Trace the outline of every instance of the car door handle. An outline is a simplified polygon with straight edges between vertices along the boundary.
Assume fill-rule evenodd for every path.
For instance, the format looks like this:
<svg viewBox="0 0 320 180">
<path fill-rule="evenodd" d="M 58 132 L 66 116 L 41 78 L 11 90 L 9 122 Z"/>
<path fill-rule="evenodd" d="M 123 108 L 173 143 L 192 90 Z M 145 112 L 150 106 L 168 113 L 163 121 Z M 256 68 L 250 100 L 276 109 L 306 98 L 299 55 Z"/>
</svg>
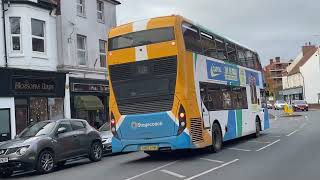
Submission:
<svg viewBox="0 0 320 180">
<path fill-rule="evenodd" d="M 76 136 L 78 135 L 73 135 L 74 138 L 78 137 Z"/>
</svg>

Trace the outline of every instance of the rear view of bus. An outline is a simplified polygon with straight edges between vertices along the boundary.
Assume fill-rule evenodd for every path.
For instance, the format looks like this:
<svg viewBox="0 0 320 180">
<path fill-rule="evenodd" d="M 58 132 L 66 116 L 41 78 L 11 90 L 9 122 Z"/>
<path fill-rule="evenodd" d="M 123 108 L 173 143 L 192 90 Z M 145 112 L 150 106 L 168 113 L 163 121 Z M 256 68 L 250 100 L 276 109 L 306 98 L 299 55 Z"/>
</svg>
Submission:
<svg viewBox="0 0 320 180">
<path fill-rule="evenodd" d="M 186 119 L 188 116 L 184 104 L 186 104 L 185 98 L 180 91 L 184 88 L 185 76 L 178 69 L 184 66 L 178 59 L 179 45 L 177 39 L 181 38 L 176 29 L 177 20 L 176 16 L 169 16 L 136 22 L 118 27 L 114 28 L 109 34 L 108 57 L 108 62 L 110 82 L 110 120 L 114 137 L 112 142 L 113 152 L 142 151 L 169 150 L 191 148 L 190 138 L 186 129 Z"/>
</svg>

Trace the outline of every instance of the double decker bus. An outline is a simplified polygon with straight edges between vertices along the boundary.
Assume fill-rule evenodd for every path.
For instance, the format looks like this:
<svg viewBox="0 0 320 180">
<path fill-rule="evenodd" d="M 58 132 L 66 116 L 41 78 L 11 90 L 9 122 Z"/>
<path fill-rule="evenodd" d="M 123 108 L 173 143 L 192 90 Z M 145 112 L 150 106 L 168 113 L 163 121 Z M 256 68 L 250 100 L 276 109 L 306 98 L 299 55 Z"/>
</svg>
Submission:
<svg viewBox="0 0 320 180">
<path fill-rule="evenodd" d="M 110 122 L 113 135 L 112 144 L 112 152 L 142 151 L 152 154 L 161 151 L 168 151 L 182 149 L 208 148 L 214 152 L 221 150 L 223 142 L 251 134 L 259 135 L 261 131 L 269 127 L 268 109 L 262 108 L 262 98 L 260 94 L 263 90 L 262 67 L 257 53 L 250 49 L 177 15 L 144 20 L 122 25 L 111 30 L 108 39 L 108 63 L 110 90 L 109 109 Z"/>
</svg>

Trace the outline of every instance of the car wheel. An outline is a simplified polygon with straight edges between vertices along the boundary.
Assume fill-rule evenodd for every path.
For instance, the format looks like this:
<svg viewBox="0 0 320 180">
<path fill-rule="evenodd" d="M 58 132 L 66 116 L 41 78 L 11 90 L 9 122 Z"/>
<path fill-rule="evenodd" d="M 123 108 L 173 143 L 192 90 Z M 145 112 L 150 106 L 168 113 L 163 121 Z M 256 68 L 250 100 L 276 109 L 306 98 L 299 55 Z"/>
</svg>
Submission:
<svg viewBox="0 0 320 180">
<path fill-rule="evenodd" d="M 6 178 L 10 177 L 13 173 L 13 171 L 9 170 L 1 172 L 0 173 L 0 177 L 2 178 Z"/>
<path fill-rule="evenodd" d="M 257 119 L 255 125 L 256 127 L 255 138 L 258 138 L 260 135 L 261 128 L 260 121 L 261 120 Z"/>
<path fill-rule="evenodd" d="M 46 150 L 45 150 L 40 153 L 37 164 L 37 169 L 36 169 L 38 173 L 43 174 L 49 173 L 53 171 L 54 169 L 55 163 L 54 156 L 53 152 Z"/>
<path fill-rule="evenodd" d="M 222 133 L 220 127 L 216 122 L 214 125 L 213 123 L 212 132 L 212 145 L 210 146 L 210 150 L 211 152 L 215 153 L 219 152 L 222 148 Z"/>
<path fill-rule="evenodd" d="M 100 161 L 102 158 L 103 151 L 102 144 L 99 142 L 94 142 L 91 146 L 89 157 L 90 160 L 94 162 Z"/>
</svg>

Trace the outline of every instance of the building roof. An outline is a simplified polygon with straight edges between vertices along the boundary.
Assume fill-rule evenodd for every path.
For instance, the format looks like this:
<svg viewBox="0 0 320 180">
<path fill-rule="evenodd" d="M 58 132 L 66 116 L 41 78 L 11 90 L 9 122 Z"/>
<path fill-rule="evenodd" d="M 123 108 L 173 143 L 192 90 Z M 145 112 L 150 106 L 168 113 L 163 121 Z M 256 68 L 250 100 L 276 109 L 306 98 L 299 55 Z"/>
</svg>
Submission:
<svg viewBox="0 0 320 180">
<path fill-rule="evenodd" d="M 51 10 L 52 9 L 56 7 L 56 4 L 54 0 L 38 0 L 38 2 L 30 1 L 32 0 L 5 0 L 5 3 L 9 3 L 7 2 L 18 4 L 27 4 L 36 6 L 42 8 Z"/>
<path fill-rule="evenodd" d="M 121 3 L 117 0 L 105 0 L 115 5 L 120 5 Z"/>
<path fill-rule="evenodd" d="M 310 49 L 299 61 L 292 69 L 289 73 L 288 71 L 288 75 L 292 75 L 300 72 L 300 67 L 304 65 L 317 51 L 318 50 L 317 47 L 313 47 L 315 48 Z"/>
</svg>

